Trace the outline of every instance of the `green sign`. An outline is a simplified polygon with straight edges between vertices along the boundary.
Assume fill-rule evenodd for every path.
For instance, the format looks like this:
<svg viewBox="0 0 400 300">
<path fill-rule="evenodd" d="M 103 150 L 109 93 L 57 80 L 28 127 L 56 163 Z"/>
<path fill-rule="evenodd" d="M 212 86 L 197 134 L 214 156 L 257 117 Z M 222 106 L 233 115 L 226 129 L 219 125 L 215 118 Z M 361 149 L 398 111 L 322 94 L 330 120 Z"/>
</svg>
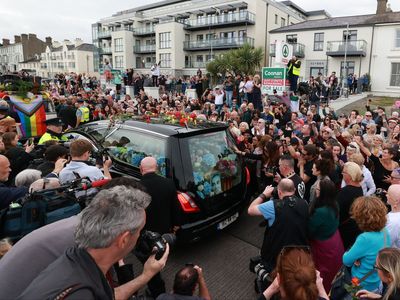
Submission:
<svg viewBox="0 0 400 300">
<path fill-rule="evenodd" d="M 273 91 L 276 90 L 278 94 L 282 94 L 282 92 L 287 89 L 286 88 L 288 85 L 286 77 L 286 68 L 276 68 L 266 67 L 262 69 L 262 93 L 267 94 L 273 94 Z"/>
<path fill-rule="evenodd" d="M 282 48 L 282 54 L 283 58 L 288 58 L 289 56 L 289 52 L 290 54 L 289 48 L 287 44 L 284 44 Z"/>
</svg>

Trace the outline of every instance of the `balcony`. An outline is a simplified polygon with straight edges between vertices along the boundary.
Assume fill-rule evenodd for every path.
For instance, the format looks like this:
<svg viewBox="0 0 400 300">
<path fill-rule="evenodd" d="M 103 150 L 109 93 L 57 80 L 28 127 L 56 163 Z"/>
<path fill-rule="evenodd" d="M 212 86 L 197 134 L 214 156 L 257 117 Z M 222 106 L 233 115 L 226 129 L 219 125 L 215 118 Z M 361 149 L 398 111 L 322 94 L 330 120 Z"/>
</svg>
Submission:
<svg viewBox="0 0 400 300">
<path fill-rule="evenodd" d="M 136 36 L 144 36 L 153 35 L 155 34 L 155 30 L 154 26 L 150 26 L 152 27 L 146 27 L 136 28 L 133 30 L 133 34 Z"/>
<path fill-rule="evenodd" d="M 206 66 L 206 62 L 199 62 L 201 61 L 197 62 L 197 61 L 195 62 L 186 62 L 185 64 L 185 68 L 197 68 L 195 69 L 201 68 L 205 68 Z"/>
<path fill-rule="evenodd" d="M 112 53 L 112 48 L 110 47 L 106 47 L 98 49 L 100 50 L 100 54 L 103 55 L 111 55 Z"/>
<path fill-rule="evenodd" d="M 150 69 L 155 63 L 156 62 L 152 63 L 146 62 L 147 63 L 142 63 L 138 64 L 137 62 L 136 67 L 138 69 Z"/>
<path fill-rule="evenodd" d="M 210 39 L 199 41 L 185 41 L 183 48 L 186 51 L 198 51 L 214 49 L 216 50 L 223 49 L 239 48 L 245 44 L 250 44 L 248 45 L 254 46 L 254 39 L 247 37 L 234 37 L 230 38 L 226 38 Z"/>
<path fill-rule="evenodd" d="M 346 55 L 350 57 L 353 56 L 362 57 L 360 56 L 365 57 L 366 56 L 367 46 L 367 42 L 364 40 L 358 40 L 354 41 L 348 41 L 347 44 L 347 51 L 346 48 L 346 42 L 344 41 L 328 41 L 327 44 L 327 49 L 326 54 L 327 56 L 336 57 L 344 57 L 346 51 Z"/>
<path fill-rule="evenodd" d="M 205 29 L 211 27 L 215 28 L 231 26 L 238 26 L 252 24 L 250 25 L 255 25 L 255 15 L 248 11 L 237 12 L 232 14 L 212 15 L 206 16 L 191 20 L 189 19 L 185 21 L 184 26 L 186 30 L 200 30 Z"/>
<path fill-rule="evenodd" d="M 98 38 L 101 39 L 111 38 L 111 31 L 99 31 L 98 34 Z"/>
<path fill-rule="evenodd" d="M 304 58 L 305 56 L 305 45 L 300 43 L 288 43 L 293 46 L 293 55 L 299 58 Z M 270 48 L 269 55 L 273 57 L 277 56 L 276 55 L 276 44 L 270 44 Z"/>
<path fill-rule="evenodd" d="M 142 54 L 143 53 L 155 53 L 156 51 L 156 45 L 154 44 L 152 45 L 141 45 L 134 46 L 134 53 Z"/>
</svg>

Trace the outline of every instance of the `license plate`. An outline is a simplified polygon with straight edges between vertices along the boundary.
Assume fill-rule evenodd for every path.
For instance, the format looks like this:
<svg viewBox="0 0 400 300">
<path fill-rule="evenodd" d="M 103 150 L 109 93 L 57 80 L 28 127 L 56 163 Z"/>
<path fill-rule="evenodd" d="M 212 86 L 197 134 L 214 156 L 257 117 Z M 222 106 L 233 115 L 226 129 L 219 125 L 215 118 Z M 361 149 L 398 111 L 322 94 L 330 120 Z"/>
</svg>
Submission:
<svg viewBox="0 0 400 300">
<path fill-rule="evenodd" d="M 238 212 L 233 215 L 222 221 L 223 222 L 218 223 L 217 228 L 218 230 L 222 230 L 223 229 L 238 219 L 239 215 L 239 213 Z"/>
</svg>

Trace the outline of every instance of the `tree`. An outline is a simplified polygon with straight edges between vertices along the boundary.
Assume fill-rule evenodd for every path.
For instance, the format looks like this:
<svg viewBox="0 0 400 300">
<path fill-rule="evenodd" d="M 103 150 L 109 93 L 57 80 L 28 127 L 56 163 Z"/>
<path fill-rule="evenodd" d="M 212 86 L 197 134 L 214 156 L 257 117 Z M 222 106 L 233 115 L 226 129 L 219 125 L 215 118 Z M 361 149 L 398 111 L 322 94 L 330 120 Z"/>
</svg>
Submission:
<svg viewBox="0 0 400 300">
<path fill-rule="evenodd" d="M 209 62 L 206 67 L 207 71 L 211 74 L 213 78 L 217 77 L 219 73 L 224 74 L 228 73 L 233 76 L 237 74 L 241 74 L 252 75 L 256 72 L 256 70 L 260 69 L 264 54 L 262 48 L 253 48 L 250 44 L 245 44 L 243 47 L 236 49 L 231 50 L 225 53 L 218 56 L 212 61 Z"/>
</svg>

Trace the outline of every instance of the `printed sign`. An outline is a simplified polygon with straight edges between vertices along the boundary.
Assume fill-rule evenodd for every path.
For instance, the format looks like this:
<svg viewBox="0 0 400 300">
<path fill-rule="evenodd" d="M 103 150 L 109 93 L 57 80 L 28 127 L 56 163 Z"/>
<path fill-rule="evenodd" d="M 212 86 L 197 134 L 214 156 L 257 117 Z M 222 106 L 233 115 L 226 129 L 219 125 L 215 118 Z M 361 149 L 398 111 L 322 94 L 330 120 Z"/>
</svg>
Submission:
<svg viewBox="0 0 400 300">
<path fill-rule="evenodd" d="M 277 43 L 276 41 L 276 57 L 275 59 L 276 63 L 281 64 L 287 65 L 287 64 L 293 55 L 293 46 L 287 43 L 278 41 Z"/>
<path fill-rule="evenodd" d="M 286 68 L 278 68 L 264 67 L 262 70 L 262 93 L 272 95 L 274 90 L 276 90 L 279 95 L 281 95 L 283 91 L 287 90 L 286 86 L 289 86 L 289 82 L 286 78 L 287 71 L 286 73 Z"/>
</svg>

